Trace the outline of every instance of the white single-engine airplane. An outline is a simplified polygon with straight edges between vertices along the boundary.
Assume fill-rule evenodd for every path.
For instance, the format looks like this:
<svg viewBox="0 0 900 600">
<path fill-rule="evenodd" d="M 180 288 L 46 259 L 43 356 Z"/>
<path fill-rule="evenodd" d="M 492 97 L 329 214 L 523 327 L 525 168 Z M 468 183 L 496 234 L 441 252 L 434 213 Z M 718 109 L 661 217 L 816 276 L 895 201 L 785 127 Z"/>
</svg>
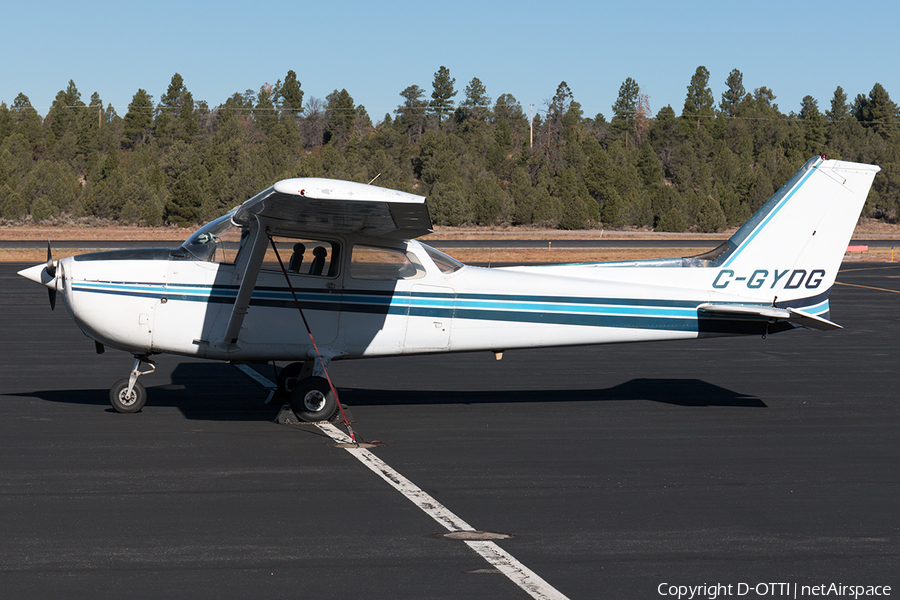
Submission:
<svg viewBox="0 0 900 600">
<path fill-rule="evenodd" d="M 282 180 L 196 232 L 178 249 L 134 249 L 91 253 L 54 260 L 42 264 L 20 271 L 21 275 L 49 287 L 52 306 L 58 293 L 80 329 L 95 342 L 98 353 L 107 345 L 135 356 L 133 372 L 112 387 L 109 400 L 117 412 L 139 412 L 147 398 L 138 377 L 153 371 L 152 354 L 166 353 L 241 363 L 295 360 L 280 372 L 279 387 L 300 420 L 319 421 L 334 417 L 339 410 L 326 368 L 332 360 L 393 355 L 489 350 L 499 354 L 507 349 L 684 339 L 746 334 L 764 335 L 799 327 L 827 330 L 841 327 L 829 320 L 829 293 L 878 167 L 823 158 L 813 157 L 727 241 L 709 253 L 687 258 L 551 266 L 480 268 L 468 266 L 414 239 L 432 230 L 424 197 L 356 183 L 314 178 Z M 152 370 L 140 371 L 142 361 Z"/>
</svg>

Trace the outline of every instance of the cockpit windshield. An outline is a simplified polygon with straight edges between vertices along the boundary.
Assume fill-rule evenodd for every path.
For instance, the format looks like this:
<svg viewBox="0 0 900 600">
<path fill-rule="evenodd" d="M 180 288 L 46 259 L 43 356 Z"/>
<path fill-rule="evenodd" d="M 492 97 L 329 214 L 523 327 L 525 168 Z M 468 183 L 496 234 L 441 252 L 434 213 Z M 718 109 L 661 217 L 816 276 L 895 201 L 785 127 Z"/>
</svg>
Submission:
<svg viewBox="0 0 900 600">
<path fill-rule="evenodd" d="M 203 226 L 190 236 L 187 241 L 182 244 L 181 249 L 185 250 L 190 256 L 196 260 L 229 264 L 234 263 L 242 243 L 242 229 L 234 224 L 231 219 L 234 209 L 227 214 Z"/>
</svg>

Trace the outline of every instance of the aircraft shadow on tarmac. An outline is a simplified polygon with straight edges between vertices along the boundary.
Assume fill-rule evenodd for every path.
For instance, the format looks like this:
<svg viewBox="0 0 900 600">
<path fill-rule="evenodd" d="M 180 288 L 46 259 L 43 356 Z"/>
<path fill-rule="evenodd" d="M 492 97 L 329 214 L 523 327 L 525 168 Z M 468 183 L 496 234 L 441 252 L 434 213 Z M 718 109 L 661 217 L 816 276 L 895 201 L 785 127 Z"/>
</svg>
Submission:
<svg viewBox="0 0 900 600">
<path fill-rule="evenodd" d="M 173 407 L 179 409 L 187 419 L 260 421 L 274 420 L 282 404 L 273 402 L 265 405 L 268 391 L 239 372 L 233 366 L 223 363 L 208 363 L 192 362 L 179 364 L 171 373 L 171 381 L 154 385 L 154 375 L 148 375 L 142 379 L 148 390 L 147 408 L 158 407 Z M 93 405 L 106 408 L 107 412 L 118 414 L 109 405 L 109 389 L 90 389 L 34 391 L 10 394 L 23 397 L 34 397 L 48 402 L 78 405 Z M 263 375 L 274 378 L 274 371 L 270 369 Z"/>
<path fill-rule="evenodd" d="M 665 379 L 644 378 L 632 380 L 606 389 L 546 390 L 415 391 L 380 390 L 363 388 L 338 389 L 342 402 L 350 406 L 449 404 L 477 404 L 562 401 L 577 402 L 633 401 L 642 400 L 687 407 L 706 407 L 711 406 L 767 408 L 766 404 L 758 397 L 742 394 L 696 379 Z"/>
<path fill-rule="evenodd" d="M 766 404 L 758 397 L 739 393 L 698 379 L 640 378 L 613 387 L 600 389 L 488 390 L 390 390 L 363 388 L 338 388 L 342 403 L 351 406 L 377 406 L 400 405 L 528 403 L 562 401 L 570 402 L 649 401 L 685 407 L 707 407 L 712 406 L 766 408 Z M 181 363 L 172 373 L 172 383 L 148 387 L 148 406 L 176 407 L 187 419 L 256 421 L 274 419 L 281 405 L 279 401 L 264 404 L 268 391 L 238 373 L 233 367 L 220 363 Z M 35 391 L 15 394 L 55 403 L 108 406 L 108 389 Z M 273 379 L 274 372 L 265 375 Z"/>
</svg>

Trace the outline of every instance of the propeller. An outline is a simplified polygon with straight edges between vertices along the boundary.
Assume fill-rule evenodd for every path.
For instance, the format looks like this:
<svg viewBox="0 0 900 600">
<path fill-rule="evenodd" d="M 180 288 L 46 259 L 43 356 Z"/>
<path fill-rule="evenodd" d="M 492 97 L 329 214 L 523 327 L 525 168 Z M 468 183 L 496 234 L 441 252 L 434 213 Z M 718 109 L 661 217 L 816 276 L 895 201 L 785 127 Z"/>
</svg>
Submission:
<svg viewBox="0 0 900 600">
<path fill-rule="evenodd" d="M 46 270 L 49 276 L 53 278 L 56 276 L 57 264 L 52 258 L 51 245 L 48 237 L 47 244 L 47 261 Z M 54 284 L 54 287 L 48 287 L 49 300 L 52 311 L 55 309 L 57 291 Z"/>
</svg>

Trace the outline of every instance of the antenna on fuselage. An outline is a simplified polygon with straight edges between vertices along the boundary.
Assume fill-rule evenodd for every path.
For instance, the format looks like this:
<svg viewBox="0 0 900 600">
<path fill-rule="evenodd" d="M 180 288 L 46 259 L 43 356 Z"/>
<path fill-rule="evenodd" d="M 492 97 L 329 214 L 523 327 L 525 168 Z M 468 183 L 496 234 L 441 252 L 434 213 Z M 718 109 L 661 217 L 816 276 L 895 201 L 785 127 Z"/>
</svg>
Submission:
<svg viewBox="0 0 900 600">
<path fill-rule="evenodd" d="M 379 176 L 380 178 L 381 173 L 377 174 L 372 180 L 369 181 L 367 185 L 371 185 Z"/>
</svg>

